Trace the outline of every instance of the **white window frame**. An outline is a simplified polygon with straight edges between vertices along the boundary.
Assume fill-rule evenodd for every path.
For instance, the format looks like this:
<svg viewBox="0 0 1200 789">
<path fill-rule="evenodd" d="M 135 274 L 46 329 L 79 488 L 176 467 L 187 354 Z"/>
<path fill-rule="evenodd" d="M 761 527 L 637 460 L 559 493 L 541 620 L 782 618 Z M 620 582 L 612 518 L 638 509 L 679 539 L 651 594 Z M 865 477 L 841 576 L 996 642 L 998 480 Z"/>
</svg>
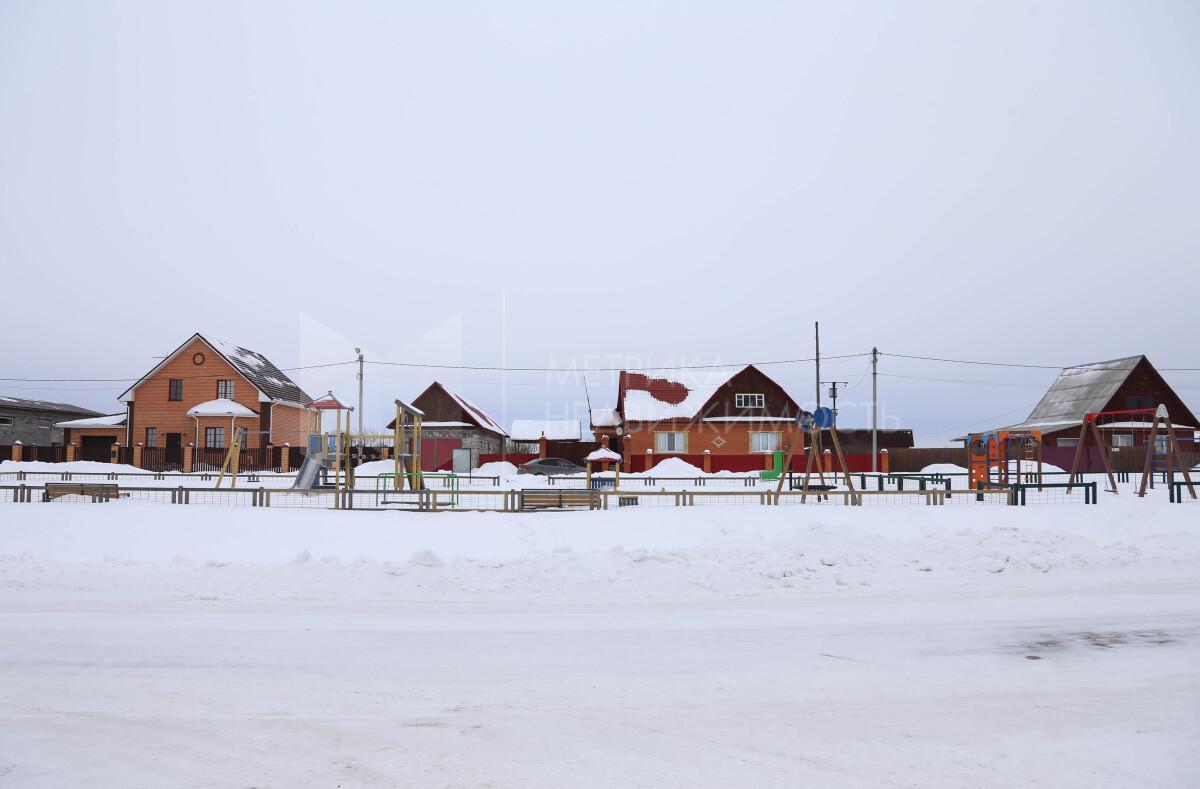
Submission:
<svg viewBox="0 0 1200 789">
<path fill-rule="evenodd" d="M 1111 439 L 1111 446 L 1115 448 L 1125 448 L 1134 446 L 1134 437 L 1132 433 L 1113 433 Z"/>
<path fill-rule="evenodd" d="M 765 408 L 765 395 L 760 393 L 737 393 L 735 396 L 735 407 L 739 409 L 760 409 Z"/>
<path fill-rule="evenodd" d="M 235 379 L 218 379 L 217 384 L 217 399 L 224 399 L 235 400 Z M 223 394 L 222 391 L 226 384 L 228 386 L 228 390 L 227 394 Z"/>
<path fill-rule="evenodd" d="M 146 427 L 145 446 L 150 447 L 157 447 L 157 427 Z"/>
<path fill-rule="evenodd" d="M 1079 439 L 1076 435 L 1075 437 L 1060 437 L 1056 439 L 1056 446 L 1063 448 L 1076 448 L 1079 444 Z"/>
<path fill-rule="evenodd" d="M 769 454 L 779 450 L 782 444 L 782 431 L 749 431 L 749 451 L 753 454 Z M 764 449 L 755 449 L 755 438 L 759 436 L 773 436 L 775 440 L 771 442 L 770 448 Z"/>
<path fill-rule="evenodd" d="M 687 431 L 655 431 L 655 454 L 687 454 L 688 436 Z M 665 448 L 668 443 L 672 444 L 673 448 Z M 680 443 L 683 448 L 678 448 Z"/>
<path fill-rule="evenodd" d="M 224 427 L 205 427 L 205 448 L 225 448 L 225 434 Z M 215 430 L 215 435 L 219 436 L 219 443 L 216 444 L 210 443 L 209 436 L 214 434 Z"/>
<path fill-rule="evenodd" d="M 52 420 L 47 417 L 41 417 L 37 419 L 37 427 L 42 428 L 52 428 Z"/>
<path fill-rule="evenodd" d="M 14 426 L 15 422 L 15 418 L 11 416 L 0 416 L 0 426 L 9 427 Z"/>
</svg>

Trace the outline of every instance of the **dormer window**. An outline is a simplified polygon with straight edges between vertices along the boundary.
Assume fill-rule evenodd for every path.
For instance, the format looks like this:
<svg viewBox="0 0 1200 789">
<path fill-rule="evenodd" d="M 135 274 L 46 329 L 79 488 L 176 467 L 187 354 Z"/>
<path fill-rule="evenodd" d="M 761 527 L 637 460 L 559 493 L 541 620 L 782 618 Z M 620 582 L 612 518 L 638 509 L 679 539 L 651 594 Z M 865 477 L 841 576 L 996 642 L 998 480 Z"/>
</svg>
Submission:
<svg viewBox="0 0 1200 789">
<path fill-rule="evenodd" d="M 763 394 L 751 394 L 739 393 L 735 395 L 735 407 L 741 409 L 760 409 L 765 407 L 765 398 Z"/>
</svg>

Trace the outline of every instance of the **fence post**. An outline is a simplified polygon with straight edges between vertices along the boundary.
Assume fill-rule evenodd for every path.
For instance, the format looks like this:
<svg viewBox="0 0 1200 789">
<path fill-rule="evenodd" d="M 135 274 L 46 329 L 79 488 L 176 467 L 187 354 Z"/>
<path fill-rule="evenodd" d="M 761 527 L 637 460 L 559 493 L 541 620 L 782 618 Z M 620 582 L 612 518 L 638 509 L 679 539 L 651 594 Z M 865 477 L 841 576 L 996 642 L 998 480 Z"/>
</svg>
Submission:
<svg viewBox="0 0 1200 789">
<path fill-rule="evenodd" d="M 290 443 L 285 443 L 281 449 L 280 473 L 289 473 L 290 469 Z"/>
<path fill-rule="evenodd" d="M 133 448 L 133 465 L 138 468 L 144 468 L 143 461 L 144 451 L 143 444 L 139 443 L 136 443 Z"/>
<path fill-rule="evenodd" d="M 24 449 L 23 444 L 20 440 L 16 440 L 12 446 L 12 460 L 15 462 L 21 462 L 23 459 L 24 453 L 23 455 Z"/>
<path fill-rule="evenodd" d="M 70 463 L 77 460 L 77 446 L 73 443 L 66 445 L 66 462 Z"/>
<path fill-rule="evenodd" d="M 110 463 L 119 463 L 120 459 L 120 442 L 115 442 L 110 449 Z"/>
<path fill-rule="evenodd" d="M 880 450 L 879 461 L 879 471 L 884 474 L 890 473 L 890 458 L 888 449 L 885 448 Z"/>
<path fill-rule="evenodd" d="M 190 442 L 183 450 L 181 471 L 184 473 L 192 473 L 194 466 L 194 445 Z"/>
<path fill-rule="evenodd" d="M 703 470 L 706 474 L 711 473 L 712 464 L 711 451 L 706 448 L 703 453 Z"/>
</svg>

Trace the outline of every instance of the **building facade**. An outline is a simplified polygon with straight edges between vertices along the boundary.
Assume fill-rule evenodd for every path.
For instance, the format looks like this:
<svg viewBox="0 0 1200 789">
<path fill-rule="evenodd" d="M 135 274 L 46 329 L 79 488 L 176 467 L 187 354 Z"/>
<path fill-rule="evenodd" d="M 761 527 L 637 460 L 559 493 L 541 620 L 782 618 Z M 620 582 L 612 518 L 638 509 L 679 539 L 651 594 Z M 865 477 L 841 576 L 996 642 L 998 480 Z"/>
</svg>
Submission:
<svg viewBox="0 0 1200 789">
<path fill-rule="evenodd" d="M 7 445 L 19 442 L 32 446 L 59 446 L 64 444 L 64 435 L 59 423 L 79 418 L 99 416 L 99 412 L 69 404 L 4 396 L 0 396 L 0 445 Z"/>
<path fill-rule="evenodd" d="M 463 396 L 450 390 L 436 380 L 413 400 L 411 404 L 425 413 L 422 422 L 422 466 L 424 471 L 467 471 L 478 466 L 482 455 L 500 454 L 508 434 L 488 413 Z M 394 420 L 386 426 L 391 431 L 395 426 Z"/>
<path fill-rule="evenodd" d="M 244 431 L 243 447 L 251 448 L 287 444 L 304 447 L 307 441 L 311 398 L 262 354 L 195 334 L 120 396 L 127 408 L 123 444 L 178 449 L 189 444 L 199 448 L 229 448 L 235 431 Z"/>
</svg>

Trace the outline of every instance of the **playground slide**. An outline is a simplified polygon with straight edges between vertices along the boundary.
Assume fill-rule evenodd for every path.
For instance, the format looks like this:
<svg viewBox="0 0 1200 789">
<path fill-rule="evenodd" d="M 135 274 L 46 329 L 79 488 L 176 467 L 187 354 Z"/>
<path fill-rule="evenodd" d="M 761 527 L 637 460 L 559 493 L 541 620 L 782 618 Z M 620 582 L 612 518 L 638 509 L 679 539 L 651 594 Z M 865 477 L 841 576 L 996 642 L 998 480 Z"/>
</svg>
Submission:
<svg viewBox="0 0 1200 789">
<path fill-rule="evenodd" d="M 783 466 L 785 455 L 782 451 L 774 451 L 774 466 L 772 470 L 760 472 L 760 479 L 765 480 L 778 479 L 783 471 Z"/>
<path fill-rule="evenodd" d="M 293 489 L 311 489 L 315 488 L 319 472 L 323 464 L 324 460 L 322 456 L 314 454 L 310 454 L 305 457 L 299 470 L 298 470 L 296 479 L 293 485 Z"/>
</svg>

